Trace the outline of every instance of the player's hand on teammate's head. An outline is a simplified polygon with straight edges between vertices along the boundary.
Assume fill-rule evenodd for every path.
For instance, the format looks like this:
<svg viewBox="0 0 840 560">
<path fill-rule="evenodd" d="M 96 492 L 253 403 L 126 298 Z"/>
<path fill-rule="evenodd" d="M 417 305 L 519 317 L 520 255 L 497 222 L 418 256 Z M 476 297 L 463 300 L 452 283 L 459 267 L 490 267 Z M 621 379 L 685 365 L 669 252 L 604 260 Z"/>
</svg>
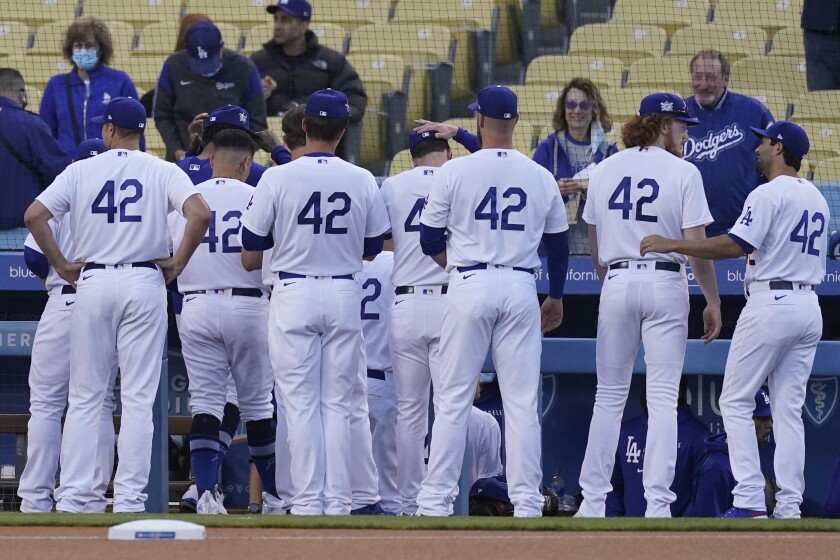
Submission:
<svg viewBox="0 0 840 560">
<path fill-rule="evenodd" d="M 208 113 L 201 113 L 195 116 L 188 127 L 188 132 L 191 143 L 196 136 L 200 138 L 203 134 L 205 120 L 208 118 Z"/>
<path fill-rule="evenodd" d="M 704 328 L 704 335 L 701 337 L 705 344 L 708 344 L 717 338 L 720 332 L 722 324 L 720 305 L 707 305 L 703 312 Z"/>
<path fill-rule="evenodd" d="M 87 263 L 83 262 L 73 262 L 65 261 L 64 263 L 55 265 L 54 268 L 58 275 L 74 288 L 76 288 L 76 284 L 83 268 Z"/>
<path fill-rule="evenodd" d="M 443 123 L 439 123 L 422 119 L 416 119 L 415 122 L 418 126 L 414 128 L 414 132 L 421 133 L 430 131 L 434 131 L 436 138 L 448 140 L 453 138 L 458 133 L 458 126 L 448 125 Z"/>
<path fill-rule="evenodd" d="M 281 144 L 279 137 L 272 130 L 267 129 L 257 133 L 257 143 L 259 148 L 264 151 L 271 153 L 274 148 Z"/>
<path fill-rule="evenodd" d="M 640 252 L 641 256 L 645 256 L 648 253 L 664 253 L 673 252 L 673 249 L 671 245 L 671 240 L 658 235 L 650 235 L 643 238 L 640 243 Z"/>
<path fill-rule="evenodd" d="M 541 332 L 546 333 L 555 329 L 561 325 L 563 317 L 563 304 L 562 299 L 551 298 L 549 295 L 543 303 L 541 307 Z"/>
</svg>

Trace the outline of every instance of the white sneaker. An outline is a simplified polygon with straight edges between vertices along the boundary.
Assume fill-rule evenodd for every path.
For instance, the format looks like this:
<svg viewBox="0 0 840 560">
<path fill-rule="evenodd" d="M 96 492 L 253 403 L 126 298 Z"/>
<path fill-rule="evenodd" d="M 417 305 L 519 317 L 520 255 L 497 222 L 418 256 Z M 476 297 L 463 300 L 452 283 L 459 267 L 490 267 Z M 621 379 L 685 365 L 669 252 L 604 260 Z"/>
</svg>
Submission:
<svg viewBox="0 0 840 560">
<path fill-rule="evenodd" d="M 196 513 L 196 505 L 199 498 L 196 485 L 192 484 L 184 494 L 180 501 L 180 513 Z"/>
<path fill-rule="evenodd" d="M 262 515 L 286 515 L 290 509 L 284 501 L 266 492 L 262 492 Z"/>
<path fill-rule="evenodd" d="M 213 490 L 209 490 L 204 492 L 197 502 L 196 513 L 207 515 L 226 515 L 227 513 L 226 509 L 224 508 L 222 499 L 215 494 Z"/>
</svg>

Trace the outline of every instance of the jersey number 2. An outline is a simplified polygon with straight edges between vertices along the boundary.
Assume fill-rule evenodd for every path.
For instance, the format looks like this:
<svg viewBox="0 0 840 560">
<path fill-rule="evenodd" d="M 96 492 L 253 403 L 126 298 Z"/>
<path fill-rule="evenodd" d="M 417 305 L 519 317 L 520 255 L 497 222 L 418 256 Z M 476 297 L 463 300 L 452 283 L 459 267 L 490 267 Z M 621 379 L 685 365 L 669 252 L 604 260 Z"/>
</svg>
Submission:
<svg viewBox="0 0 840 560">
<path fill-rule="evenodd" d="M 125 191 L 133 187 L 135 192 L 130 196 L 125 197 L 121 200 L 118 208 L 115 202 L 116 197 L 115 188 L 115 182 L 112 180 L 107 181 L 95 198 L 91 205 L 91 212 L 94 214 L 107 214 L 107 223 L 114 223 L 117 212 L 119 212 L 119 222 L 141 222 L 141 216 L 128 214 L 128 205 L 136 202 L 142 197 L 143 191 L 143 187 L 141 183 L 134 179 L 129 179 L 120 184 L 119 191 Z"/>
<path fill-rule="evenodd" d="M 608 202 L 608 210 L 621 210 L 623 220 L 629 220 L 633 209 L 633 203 L 631 200 L 631 177 L 624 177 L 611 196 Z M 636 205 L 635 220 L 643 222 L 658 222 L 658 217 L 654 215 L 645 214 L 643 210 L 643 206 L 656 200 L 659 194 L 659 185 L 654 179 L 644 178 L 637 185 L 637 189 L 644 189 L 649 186 L 652 189 L 650 195 L 640 197 Z"/>
<path fill-rule="evenodd" d="M 810 222 L 814 224 L 819 224 L 809 235 L 808 231 L 809 213 L 806 209 L 790 236 L 790 242 L 803 244 L 800 252 L 815 256 L 820 256 L 820 250 L 814 246 L 817 238 L 821 237 L 824 232 L 825 226 L 825 218 L 823 214 L 819 212 L 815 212 L 810 218 Z"/>
<path fill-rule="evenodd" d="M 314 234 L 321 234 L 321 226 L 324 221 L 321 211 L 321 201 L 322 193 L 319 191 L 314 191 L 297 217 L 297 223 L 300 225 L 312 225 Z M 326 226 L 324 229 L 324 234 L 345 234 L 349 231 L 347 227 L 335 227 L 334 220 L 339 217 L 346 215 L 350 211 L 351 205 L 351 200 L 348 194 L 344 192 L 334 192 L 326 199 L 330 203 L 341 203 L 342 205 L 329 212 L 326 217 Z M 311 213 L 312 217 L 308 217 Z"/>
<path fill-rule="evenodd" d="M 527 196 L 523 189 L 516 187 L 511 187 L 505 190 L 502 196 L 505 200 L 512 197 L 517 197 L 517 203 L 509 205 L 502 210 L 501 215 L 501 220 L 499 220 L 499 214 L 497 210 L 497 187 L 490 187 L 485 195 L 478 205 L 475 211 L 474 216 L 476 221 L 486 220 L 490 222 L 490 229 L 495 230 L 499 228 L 499 222 L 501 221 L 501 230 L 524 231 L 524 224 L 510 223 L 510 214 L 521 212 L 526 207 Z"/>
<path fill-rule="evenodd" d="M 379 280 L 375 278 L 369 278 L 362 284 L 362 290 L 365 291 L 371 286 L 374 288 L 373 293 L 365 296 L 361 302 L 361 320 L 379 320 L 381 314 L 377 313 L 370 313 L 366 312 L 366 304 L 377 300 L 381 294 L 382 286 Z"/>
</svg>

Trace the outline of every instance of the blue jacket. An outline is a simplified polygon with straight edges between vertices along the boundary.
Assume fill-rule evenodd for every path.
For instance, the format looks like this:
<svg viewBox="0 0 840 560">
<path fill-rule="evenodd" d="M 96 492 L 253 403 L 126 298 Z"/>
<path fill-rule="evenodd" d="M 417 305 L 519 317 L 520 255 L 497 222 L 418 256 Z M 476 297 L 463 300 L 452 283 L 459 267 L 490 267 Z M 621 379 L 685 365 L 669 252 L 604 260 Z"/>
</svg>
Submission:
<svg viewBox="0 0 840 560">
<path fill-rule="evenodd" d="M 701 124 L 688 128 L 689 139 L 685 145 L 684 158 L 697 166 L 702 176 L 707 200 L 714 222 L 706 227 L 707 236 L 714 236 L 726 233 L 740 215 L 747 195 L 766 180 L 755 171 L 756 156 L 754 152 L 760 142 L 751 130 L 751 126 L 765 129 L 774 119 L 768 109 L 755 99 L 727 90 L 714 109 L 708 110 L 702 107 L 693 96 L 686 99 L 689 113 L 700 120 Z"/>
<path fill-rule="evenodd" d="M 568 156 L 558 139 L 559 132 L 554 132 L 544 139 L 538 146 L 533 156 L 534 161 L 551 172 L 555 179 L 570 178 L 575 175 Z M 616 144 L 603 141 L 593 155 L 593 161 L 596 165 L 606 158 L 618 151 Z M 555 158 L 555 151 L 558 156 Z"/>
<path fill-rule="evenodd" d="M 725 431 L 707 438 L 706 439 L 706 453 L 695 475 L 695 494 L 691 510 L 687 513 L 686 517 L 717 517 L 733 506 L 733 498 L 732 491 L 736 484 L 731 468 Z"/>
<path fill-rule="evenodd" d="M 184 171 L 189 177 L 192 182 L 196 185 L 212 178 L 212 169 L 209 158 L 203 159 L 196 156 L 192 156 L 176 162 L 176 165 Z M 245 182 L 255 188 L 267 167 L 257 163 L 252 163 L 249 174 Z M 279 165 L 282 165 L 291 161 L 291 155 L 285 146 L 278 145 L 272 152 L 271 156 L 273 161 Z"/>
<path fill-rule="evenodd" d="M 6 97 L 0 97 L 0 130 L 14 150 L 36 170 L 40 171 L 40 177 L 28 169 L 0 142 L 0 168 L 4 174 L 0 189 L 0 230 L 24 226 L 23 216 L 25 211 L 34 200 L 64 169 L 71 162 L 71 157 L 64 152 L 52 136 L 48 127 L 34 114 L 22 109 L 18 103 Z"/>
<path fill-rule="evenodd" d="M 89 72 L 90 86 L 88 94 L 84 81 L 79 78 L 76 68 L 70 72 L 71 92 L 76 120 L 82 140 L 89 138 L 101 138 L 102 125 L 91 122 L 93 118 L 103 115 L 108 102 L 114 97 L 127 96 L 139 99 L 137 91 L 129 76 L 124 72 L 101 64 Z M 67 74 L 57 74 L 50 79 L 46 86 L 40 108 L 40 116 L 47 125 L 63 150 L 72 157 L 75 153 L 78 143 L 75 138 L 73 125 L 71 121 L 65 82 Z"/>
<path fill-rule="evenodd" d="M 613 489 L 607 496 L 606 505 L 606 517 L 643 517 L 646 509 L 643 484 L 644 454 L 646 443 L 648 418 L 645 414 L 622 423 L 613 474 L 611 481 Z M 670 489 L 676 494 L 676 499 L 671 505 L 672 517 L 683 517 L 690 508 L 694 496 L 694 475 L 705 453 L 705 439 L 712 434 L 691 412 L 687 405 L 680 405 L 678 409 L 678 445 L 674 479 Z"/>
</svg>

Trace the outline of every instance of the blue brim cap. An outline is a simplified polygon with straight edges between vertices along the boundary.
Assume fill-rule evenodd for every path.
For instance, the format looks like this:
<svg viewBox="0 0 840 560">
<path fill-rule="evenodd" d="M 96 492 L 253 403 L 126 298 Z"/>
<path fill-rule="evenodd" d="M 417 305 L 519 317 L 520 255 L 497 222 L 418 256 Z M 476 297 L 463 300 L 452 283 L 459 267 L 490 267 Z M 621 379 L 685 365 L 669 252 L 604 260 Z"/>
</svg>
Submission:
<svg viewBox="0 0 840 560">
<path fill-rule="evenodd" d="M 668 117 L 682 122 L 690 126 L 699 125 L 700 121 L 696 118 L 691 117 L 684 100 L 677 95 L 666 92 L 659 92 L 648 95 L 641 101 L 638 116 L 644 116 L 656 114 Z"/>
<path fill-rule="evenodd" d="M 781 143 L 785 147 L 801 158 L 806 156 L 810 148 L 810 142 L 804 130 L 797 124 L 786 121 L 776 121 L 765 130 L 755 127 L 750 127 L 751 131 L 759 138 L 767 138 Z"/>
<path fill-rule="evenodd" d="M 107 151 L 102 139 L 95 138 L 93 139 L 87 139 L 80 143 L 76 150 L 74 157 L 74 161 L 78 161 L 89 158 L 104 152 Z"/>
</svg>

